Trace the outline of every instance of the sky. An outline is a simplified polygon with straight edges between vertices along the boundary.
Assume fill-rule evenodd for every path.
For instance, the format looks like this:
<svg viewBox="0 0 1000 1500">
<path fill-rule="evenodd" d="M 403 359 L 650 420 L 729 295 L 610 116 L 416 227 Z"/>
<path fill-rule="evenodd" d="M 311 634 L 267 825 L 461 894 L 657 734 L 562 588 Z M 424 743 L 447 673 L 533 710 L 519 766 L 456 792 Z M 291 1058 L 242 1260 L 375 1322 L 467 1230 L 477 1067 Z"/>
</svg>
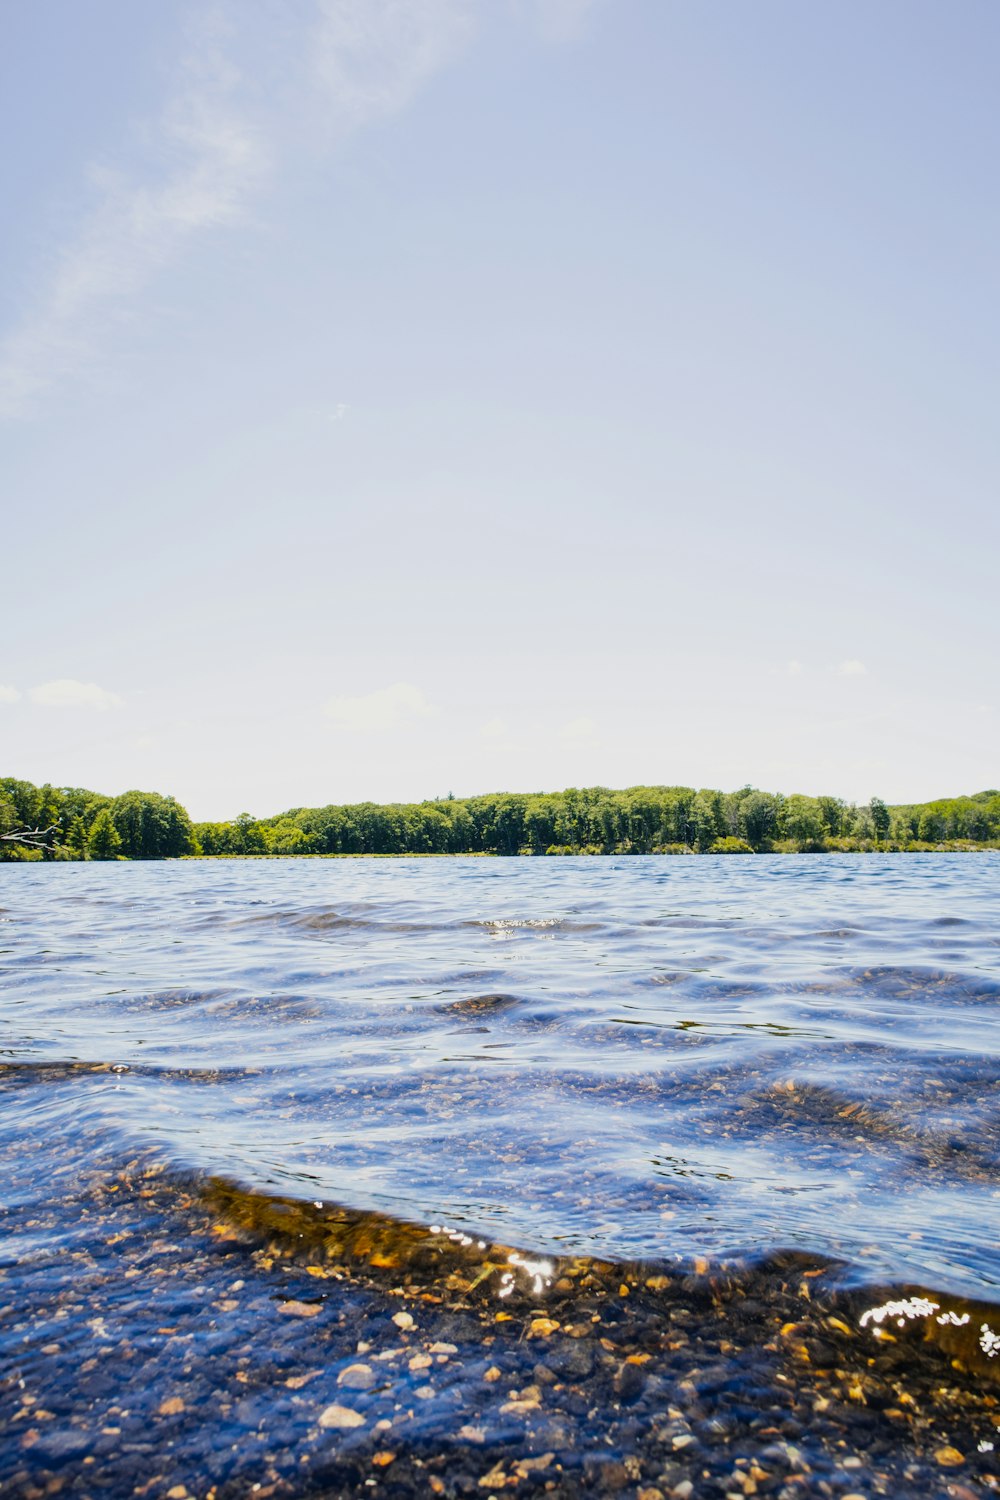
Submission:
<svg viewBox="0 0 1000 1500">
<path fill-rule="evenodd" d="M 920 800 L 1000 785 L 996 662 L 1000 357 L 1000 113 L 995 109 L 1000 13 L 992 0 L 848 0 L 826 7 L 779 0 L 163 0 L 49 0 L 4 8 L 0 72 L 0 195 L 5 206 L 0 266 L 0 773 L 113 793 L 134 787 L 174 794 L 199 820 L 328 803 L 589 785 L 676 784 Z"/>
</svg>

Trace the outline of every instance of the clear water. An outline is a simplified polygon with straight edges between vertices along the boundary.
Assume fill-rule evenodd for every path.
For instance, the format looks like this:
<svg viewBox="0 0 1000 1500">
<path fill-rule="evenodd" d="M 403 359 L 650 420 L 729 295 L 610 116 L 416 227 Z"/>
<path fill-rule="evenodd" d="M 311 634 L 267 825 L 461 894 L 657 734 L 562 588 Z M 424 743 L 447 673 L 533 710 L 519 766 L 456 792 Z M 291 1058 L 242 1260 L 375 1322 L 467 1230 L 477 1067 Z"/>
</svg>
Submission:
<svg viewBox="0 0 1000 1500">
<path fill-rule="evenodd" d="M 116 1171 L 137 1151 L 156 1153 L 183 1179 L 210 1173 L 268 1193 L 460 1228 L 533 1251 L 658 1260 L 802 1249 L 842 1259 L 848 1279 L 913 1283 L 995 1302 L 999 1280 L 1000 855 L 959 855 L 490 860 L 308 860 L 0 866 L 0 1149 L 8 1163 L 7 1206 L 42 1202 L 71 1176 Z"/>
</svg>

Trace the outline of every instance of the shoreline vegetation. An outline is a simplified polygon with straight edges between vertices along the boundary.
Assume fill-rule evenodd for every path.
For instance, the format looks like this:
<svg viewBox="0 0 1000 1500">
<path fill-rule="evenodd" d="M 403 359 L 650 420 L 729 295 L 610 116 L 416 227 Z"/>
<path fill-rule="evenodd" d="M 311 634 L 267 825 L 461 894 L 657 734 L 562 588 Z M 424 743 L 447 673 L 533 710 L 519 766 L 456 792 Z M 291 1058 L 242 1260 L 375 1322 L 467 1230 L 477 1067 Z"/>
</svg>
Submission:
<svg viewBox="0 0 1000 1500">
<path fill-rule="evenodd" d="M 973 851 L 1000 847 L 1000 791 L 992 790 L 919 804 L 887 805 L 877 797 L 862 806 L 831 796 L 782 795 L 746 786 L 733 792 L 675 786 L 637 786 L 622 790 L 594 787 L 535 794 L 492 794 L 466 798 L 444 797 L 413 804 L 353 804 L 295 809 L 261 820 L 245 812 L 230 822 L 195 822 L 173 797 L 133 790 L 114 797 L 79 788 L 59 787 L 0 777 L 0 860 L 97 860 L 269 856 L 574 855 Z"/>
</svg>

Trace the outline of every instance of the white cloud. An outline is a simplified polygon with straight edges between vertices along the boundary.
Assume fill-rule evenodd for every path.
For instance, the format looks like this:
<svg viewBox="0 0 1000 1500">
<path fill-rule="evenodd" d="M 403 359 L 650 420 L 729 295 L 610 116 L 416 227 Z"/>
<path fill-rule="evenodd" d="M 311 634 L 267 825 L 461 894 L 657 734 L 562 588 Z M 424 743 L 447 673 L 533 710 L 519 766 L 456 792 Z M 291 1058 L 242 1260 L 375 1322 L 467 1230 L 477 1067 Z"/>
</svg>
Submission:
<svg viewBox="0 0 1000 1500">
<path fill-rule="evenodd" d="M 397 683 L 363 696 L 340 696 L 329 699 L 324 708 L 325 715 L 342 728 L 361 733 L 378 732 L 394 728 L 415 718 L 429 716 L 431 709 L 420 689 L 411 684 Z"/>
<path fill-rule="evenodd" d="M 483 23 L 484 9 L 471 0 L 314 0 L 306 24 L 272 28 L 272 58 L 267 64 L 255 56 L 244 77 L 231 58 L 248 31 L 248 9 L 226 0 L 193 9 L 195 24 L 188 56 L 182 61 L 174 93 L 159 118 L 131 130 L 132 141 L 147 140 L 151 162 L 144 174 L 126 174 L 113 165 L 95 164 L 90 173 L 97 199 L 73 238 L 47 258 L 52 269 L 24 320 L 0 339 L 0 420 L 28 416 L 41 395 L 64 380 L 98 365 L 112 328 L 130 317 L 148 285 L 206 233 L 245 221 L 253 198 L 271 178 L 280 142 L 331 143 L 364 126 L 402 112 L 432 76 L 453 60 Z M 577 35 L 598 0 L 525 0 L 523 10 L 549 40 L 558 41 Z M 341 420 L 348 408 L 341 404 L 330 419 Z"/>
<path fill-rule="evenodd" d="M 558 732 L 560 737 L 565 740 L 582 740 L 592 738 L 596 730 L 596 725 L 593 719 L 587 716 L 580 716 L 561 726 Z"/>
<path fill-rule="evenodd" d="M 90 707 L 102 710 L 122 705 L 121 696 L 102 688 L 98 684 L 70 679 L 59 679 L 42 684 L 31 689 L 29 695 L 32 702 L 43 707 Z"/>
<path fill-rule="evenodd" d="M 11 686 L 0 684 L 0 703 L 12 703 L 18 701 L 21 696 L 20 691 Z"/>
<path fill-rule="evenodd" d="M 867 669 L 864 663 L 856 659 L 848 659 L 839 663 L 834 670 L 838 676 L 847 677 L 859 676 L 867 674 Z"/>
<path fill-rule="evenodd" d="M 75 239 L 59 256 L 48 289 L 33 313 L 0 344 L 0 417 L 24 416 L 39 393 L 94 361 L 109 322 L 123 317 L 136 296 L 157 272 L 177 258 L 196 235 L 240 220 L 250 194 L 265 174 L 269 155 L 257 132 L 233 108 L 232 95 L 239 76 L 218 51 L 216 36 L 206 26 L 194 54 L 183 66 L 181 86 L 151 134 L 158 161 L 157 181 L 129 182 L 105 168 L 93 172 L 101 197 Z"/>
<path fill-rule="evenodd" d="M 471 34 L 473 9 L 467 0 L 320 0 L 314 52 L 315 68 L 325 92 L 333 124 L 346 131 L 397 113 L 409 103 L 427 78 L 450 60 Z"/>
<path fill-rule="evenodd" d="M 492 718 L 482 725 L 479 731 L 481 737 L 489 740 L 504 739 L 509 733 L 509 727 L 506 720 L 498 716 Z"/>
</svg>

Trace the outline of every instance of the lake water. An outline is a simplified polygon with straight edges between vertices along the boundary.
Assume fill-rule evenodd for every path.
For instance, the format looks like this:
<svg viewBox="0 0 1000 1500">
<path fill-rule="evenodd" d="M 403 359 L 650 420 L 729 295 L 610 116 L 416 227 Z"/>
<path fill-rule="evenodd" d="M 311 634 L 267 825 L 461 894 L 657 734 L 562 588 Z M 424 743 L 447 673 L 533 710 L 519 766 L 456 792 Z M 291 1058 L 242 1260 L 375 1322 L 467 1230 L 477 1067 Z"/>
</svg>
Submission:
<svg viewBox="0 0 1000 1500">
<path fill-rule="evenodd" d="M 36 1290 L 63 1255 L 89 1255 L 87 1203 L 150 1172 L 181 1203 L 275 1232 L 282 1215 L 302 1244 L 333 1244 L 331 1225 L 362 1226 L 388 1265 L 436 1244 L 484 1265 L 482 1291 L 544 1301 L 564 1262 L 676 1267 L 769 1267 L 789 1253 L 828 1267 L 829 1283 L 876 1304 L 896 1287 L 912 1319 L 915 1287 L 938 1309 L 976 1304 L 972 1325 L 986 1367 L 990 1306 L 1000 1301 L 1000 1018 L 1000 855 L 258 861 L 0 866 L 0 1121 L 7 1275 L 34 1274 Z"/>
</svg>

